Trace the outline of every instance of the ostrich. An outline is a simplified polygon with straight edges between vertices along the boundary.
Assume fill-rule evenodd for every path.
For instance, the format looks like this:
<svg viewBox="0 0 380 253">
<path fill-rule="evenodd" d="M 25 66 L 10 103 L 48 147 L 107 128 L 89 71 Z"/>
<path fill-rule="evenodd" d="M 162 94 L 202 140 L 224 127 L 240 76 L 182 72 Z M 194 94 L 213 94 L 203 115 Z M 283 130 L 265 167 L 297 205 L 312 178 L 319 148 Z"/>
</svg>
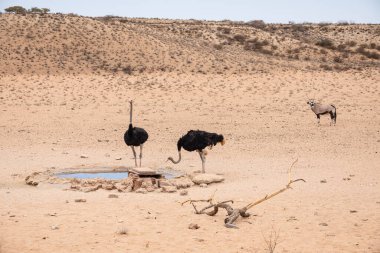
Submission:
<svg viewBox="0 0 380 253">
<path fill-rule="evenodd" d="M 143 128 L 133 127 L 132 122 L 132 117 L 133 101 L 130 101 L 130 122 L 128 130 L 125 132 L 124 136 L 124 140 L 127 145 L 131 147 L 134 155 L 135 163 L 136 168 L 137 166 L 136 152 L 134 148 L 135 146 L 140 146 L 140 154 L 139 159 L 140 157 L 140 162 L 139 166 L 141 167 L 142 152 L 143 144 L 145 143 L 148 138 L 148 134 Z"/>
<path fill-rule="evenodd" d="M 183 136 L 178 140 L 177 145 L 179 157 L 176 162 L 171 156 L 167 159 L 177 165 L 181 160 L 181 149 L 182 147 L 189 152 L 194 151 L 198 152 L 202 161 L 202 173 L 205 173 L 205 163 L 207 152 L 203 150 L 207 147 L 211 148 L 220 142 L 222 146 L 225 144 L 225 140 L 223 136 L 215 133 L 210 133 L 205 131 L 195 130 L 190 130 L 187 134 Z"/>
<path fill-rule="evenodd" d="M 321 104 L 314 101 L 314 99 L 308 99 L 310 100 L 306 103 L 310 105 L 312 111 L 316 114 L 318 121 L 318 126 L 320 123 L 320 115 L 323 115 L 329 113 L 331 118 L 330 126 L 333 123 L 335 126 L 336 122 L 337 115 L 335 106 L 331 104 Z"/>
</svg>

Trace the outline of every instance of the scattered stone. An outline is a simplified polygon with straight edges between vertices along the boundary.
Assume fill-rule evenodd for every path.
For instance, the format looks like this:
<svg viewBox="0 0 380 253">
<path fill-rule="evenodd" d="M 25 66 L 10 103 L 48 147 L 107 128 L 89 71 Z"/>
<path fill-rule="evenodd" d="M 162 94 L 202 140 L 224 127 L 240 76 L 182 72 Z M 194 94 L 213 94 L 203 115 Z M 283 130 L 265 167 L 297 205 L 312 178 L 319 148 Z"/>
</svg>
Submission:
<svg viewBox="0 0 380 253">
<path fill-rule="evenodd" d="M 27 184 L 33 186 L 37 186 L 39 183 L 39 181 L 43 181 L 43 177 L 42 173 L 38 172 L 35 172 L 25 178 L 26 185 Z"/>
<path fill-rule="evenodd" d="M 138 189 L 134 192 L 139 193 L 146 194 L 147 192 L 148 191 L 144 188 L 140 188 Z"/>
<path fill-rule="evenodd" d="M 147 192 L 151 192 L 155 191 L 156 188 L 152 186 L 149 186 L 145 188 L 147 191 Z"/>
<path fill-rule="evenodd" d="M 120 197 L 116 194 L 110 194 L 109 193 L 108 198 L 117 198 Z"/>
<path fill-rule="evenodd" d="M 320 183 L 327 183 L 327 180 L 325 179 L 321 180 L 320 179 Z"/>
<path fill-rule="evenodd" d="M 88 158 L 88 155 L 83 154 L 79 157 L 82 158 Z"/>
<path fill-rule="evenodd" d="M 89 187 L 80 187 L 80 185 L 78 190 L 80 190 L 86 193 L 89 192 L 95 191 L 101 188 L 103 186 L 101 185 L 97 185 L 99 186 Z"/>
<path fill-rule="evenodd" d="M 192 176 L 192 181 L 196 184 L 207 184 L 216 183 L 224 181 L 224 177 L 220 175 L 204 173 L 205 174 L 196 174 Z"/>
<path fill-rule="evenodd" d="M 171 193 L 178 191 L 176 190 L 178 189 L 174 186 L 166 186 L 162 187 L 162 192 Z"/>
<path fill-rule="evenodd" d="M 117 158 L 114 159 L 116 160 L 122 160 L 122 158 L 121 157 L 117 157 Z"/>
<path fill-rule="evenodd" d="M 54 225 L 50 227 L 52 228 L 50 229 L 54 230 L 58 230 L 60 228 L 56 225 Z"/>
<path fill-rule="evenodd" d="M 207 188 L 207 184 L 203 183 L 199 185 L 199 186 L 203 188 Z"/>
<path fill-rule="evenodd" d="M 194 230 L 201 228 L 200 227 L 198 224 L 192 223 L 190 224 L 189 224 L 188 228 Z"/>
<path fill-rule="evenodd" d="M 297 218 L 294 216 L 290 216 L 288 220 L 286 221 L 297 221 Z"/>
<path fill-rule="evenodd" d="M 107 190 L 111 190 L 115 189 L 115 186 L 111 183 L 107 184 L 101 185 L 101 188 Z"/>
<path fill-rule="evenodd" d="M 181 190 L 180 193 L 181 196 L 184 196 L 188 195 L 188 191 L 186 190 Z"/>
<path fill-rule="evenodd" d="M 357 213 L 357 211 L 355 210 L 350 210 L 350 213 Z"/>
<path fill-rule="evenodd" d="M 127 235 L 128 233 L 128 229 L 124 226 L 123 226 L 119 228 L 117 232 L 118 234 L 123 235 Z"/>
<path fill-rule="evenodd" d="M 321 223 L 318 225 L 323 226 L 328 226 L 328 224 L 326 223 Z"/>
<path fill-rule="evenodd" d="M 86 202 L 86 199 L 75 199 L 75 202 L 79 203 L 82 202 Z"/>
<path fill-rule="evenodd" d="M 194 185 L 193 181 L 190 178 L 186 177 L 182 177 L 178 178 L 172 179 L 170 181 L 172 185 L 176 186 L 178 188 L 176 189 L 188 188 Z"/>
<path fill-rule="evenodd" d="M 159 187 L 169 186 L 173 186 L 173 185 L 172 181 L 165 179 L 161 179 L 158 181 Z"/>
</svg>

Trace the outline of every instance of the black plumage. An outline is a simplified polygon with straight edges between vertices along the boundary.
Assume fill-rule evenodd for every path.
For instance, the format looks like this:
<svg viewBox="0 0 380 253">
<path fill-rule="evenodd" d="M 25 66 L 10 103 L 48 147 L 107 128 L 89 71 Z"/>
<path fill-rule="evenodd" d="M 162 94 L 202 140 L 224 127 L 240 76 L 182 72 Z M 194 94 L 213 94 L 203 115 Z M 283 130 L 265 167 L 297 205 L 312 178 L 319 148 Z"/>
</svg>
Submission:
<svg viewBox="0 0 380 253">
<path fill-rule="evenodd" d="M 178 160 L 176 161 L 171 157 L 167 158 L 172 162 L 177 165 L 181 160 L 181 150 L 182 148 L 190 152 L 194 151 L 198 152 L 202 161 L 202 172 L 205 173 L 205 157 L 207 154 L 207 152 L 203 150 L 207 147 L 211 148 L 210 149 L 218 143 L 221 143 L 221 145 L 224 145 L 225 141 L 223 136 L 215 133 L 210 133 L 205 131 L 197 130 L 190 130 L 187 134 L 183 136 L 178 140 L 177 145 L 179 156 Z"/>
<path fill-rule="evenodd" d="M 133 152 L 135 161 L 135 166 L 137 166 L 136 150 L 133 148 L 139 146 L 140 148 L 140 157 L 139 155 L 140 161 L 140 166 L 141 168 L 142 150 L 143 144 L 146 142 L 149 136 L 147 132 L 142 128 L 137 127 L 133 127 L 132 123 L 132 119 L 133 101 L 130 101 L 130 123 L 128 129 L 125 133 L 124 136 L 124 141 L 126 145 L 130 146 Z"/>
<path fill-rule="evenodd" d="M 124 135 L 124 139 L 125 143 L 129 146 L 139 146 L 145 143 L 149 137 L 148 134 L 143 128 L 135 127 L 134 128 L 132 124 L 129 124 L 129 128 L 128 129 L 125 133 Z"/>
</svg>

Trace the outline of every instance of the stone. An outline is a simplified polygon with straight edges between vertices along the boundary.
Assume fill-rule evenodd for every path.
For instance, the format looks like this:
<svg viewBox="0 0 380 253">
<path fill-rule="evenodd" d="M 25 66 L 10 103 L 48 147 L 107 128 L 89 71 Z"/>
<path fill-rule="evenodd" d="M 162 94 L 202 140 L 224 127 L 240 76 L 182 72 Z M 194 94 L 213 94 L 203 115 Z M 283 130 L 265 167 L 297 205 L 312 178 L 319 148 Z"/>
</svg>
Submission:
<svg viewBox="0 0 380 253">
<path fill-rule="evenodd" d="M 203 174 L 196 174 L 191 177 L 193 178 L 191 178 L 194 183 L 199 185 L 202 184 L 207 184 L 216 183 L 224 181 L 224 177 L 220 175 L 210 174 L 207 173 Z"/>
<path fill-rule="evenodd" d="M 168 193 L 172 193 L 177 191 L 177 188 L 174 186 L 164 186 L 163 188 L 162 186 L 162 191 Z"/>
<path fill-rule="evenodd" d="M 201 228 L 200 227 L 198 224 L 192 223 L 190 224 L 189 224 L 188 228 L 194 230 Z"/>
<path fill-rule="evenodd" d="M 203 183 L 199 185 L 199 186 L 203 188 L 207 188 L 207 184 Z"/>
<path fill-rule="evenodd" d="M 144 188 L 148 191 L 146 192 L 151 192 L 155 191 L 156 188 L 152 186 L 148 186 L 150 187 Z"/>
<path fill-rule="evenodd" d="M 188 188 L 194 185 L 193 181 L 190 178 L 186 177 L 179 177 L 181 178 L 176 178 L 169 181 L 173 184 L 171 185 L 173 185 L 177 187 L 177 189 Z"/>
<path fill-rule="evenodd" d="M 88 158 L 88 155 L 83 154 L 79 157 L 82 158 Z"/>
<path fill-rule="evenodd" d="M 78 203 L 82 202 L 86 202 L 86 199 L 75 199 L 75 202 L 79 202 Z"/>
<path fill-rule="evenodd" d="M 95 191 L 99 189 L 98 187 L 82 187 L 84 188 L 79 188 L 80 191 L 88 193 L 86 192 L 90 192 Z"/>
<path fill-rule="evenodd" d="M 146 194 L 147 192 L 148 191 L 144 188 L 140 188 L 138 189 L 134 192 L 139 193 Z"/>
<path fill-rule="evenodd" d="M 111 190 L 115 189 L 115 186 L 113 184 L 109 183 L 110 184 L 106 184 L 102 185 L 102 188 L 106 190 Z"/>
<path fill-rule="evenodd" d="M 188 195 L 188 191 L 186 190 L 181 190 L 180 193 L 181 196 L 184 196 Z"/>
<path fill-rule="evenodd" d="M 158 181 L 159 187 L 168 186 L 173 186 L 173 184 L 171 180 L 163 179 L 161 179 Z"/>
<path fill-rule="evenodd" d="M 116 194 L 110 194 L 109 193 L 108 198 L 117 198 L 120 197 Z"/>
</svg>

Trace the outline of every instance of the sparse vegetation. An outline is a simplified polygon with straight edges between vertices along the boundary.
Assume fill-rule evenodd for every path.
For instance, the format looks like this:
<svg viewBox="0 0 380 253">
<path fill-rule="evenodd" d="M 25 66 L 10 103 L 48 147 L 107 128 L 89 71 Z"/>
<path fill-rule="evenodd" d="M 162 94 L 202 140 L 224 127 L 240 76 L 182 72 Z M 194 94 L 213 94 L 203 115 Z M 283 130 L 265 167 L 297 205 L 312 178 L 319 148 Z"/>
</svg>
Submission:
<svg viewBox="0 0 380 253">
<path fill-rule="evenodd" d="M 44 15 L 44 26 L 39 25 L 42 19 L 38 19 L 36 14 L 41 15 L 48 11 L 34 6 L 21 17 L 17 17 L 17 22 L 6 22 L 14 15 L 2 15 L 2 36 L 9 36 L 9 43 L 0 44 L 0 56 L 3 64 L 11 67 L 1 69 L 0 73 L 8 72 L 25 74 L 33 72 L 39 63 L 46 62 L 46 68 L 38 68 L 37 72 L 44 72 L 55 73 L 65 71 L 72 73 L 80 73 L 84 71 L 120 73 L 137 75 L 148 72 L 167 72 L 176 71 L 187 65 L 186 71 L 197 73 L 221 73 L 255 69 L 260 70 L 251 59 L 246 63 L 238 62 L 232 58 L 239 57 L 244 60 L 257 54 L 263 54 L 269 58 L 273 56 L 279 60 L 302 59 L 319 68 L 321 63 L 334 63 L 346 67 L 355 67 L 358 60 L 368 66 L 373 63 L 367 59 L 378 60 L 380 47 L 376 40 L 376 30 L 371 26 L 358 29 L 356 25 L 349 27 L 338 27 L 335 23 L 320 27 L 314 24 L 266 24 L 261 21 L 242 22 L 188 21 L 176 21 L 153 19 L 137 19 L 114 16 L 91 18 L 76 15 L 60 14 Z M 212 62 L 212 64 L 197 64 L 197 57 Z M 355 33 L 364 34 L 355 40 L 350 29 L 355 29 Z M 10 11 L 23 11 L 22 9 L 10 7 Z M 46 46 L 38 46 L 46 43 L 46 37 L 50 41 Z M 143 38 L 140 34 L 147 34 Z M 339 33 L 339 39 L 335 38 Z M 243 63 L 246 67 L 242 68 Z"/>
<path fill-rule="evenodd" d="M 334 49 L 335 48 L 334 45 L 333 41 L 331 39 L 325 38 L 323 38 L 319 40 L 316 43 L 316 45 L 322 47 L 330 49 Z"/>
<path fill-rule="evenodd" d="M 272 229 L 267 239 L 263 234 L 263 237 L 266 244 L 268 252 L 270 253 L 274 253 L 277 246 L 279 242 L 278 240 L 279 238 L 279 232 L 274 230 L 273 226 Z"/>
<path fill-rule="evenodd" d="M 5 9 L 4 10 L 9 13 L 21 14 L 32 13 L 41 14 L 45 14 L 51 11 L 49 10 L 51 9 L 45 8 L 32 7 L 32 8 L 28 10 L 21 6 L 12 6 Z"/>
<path fill-rule="evenodd" d="M 233 36 L 233 40 L 234 40 L 242 44 L 245 42 L 246 38 L 246 36 L 242 34 L 237 34 Z"/>
<path fill-rule="evenodd" d="M 264 21 L 262 20 L 251 20 L 253 21 L 248 21 L 247 23 L 248 25 L 258 29 L 265 29 L 266 27 L 266 25 Z"/>
</svg>

